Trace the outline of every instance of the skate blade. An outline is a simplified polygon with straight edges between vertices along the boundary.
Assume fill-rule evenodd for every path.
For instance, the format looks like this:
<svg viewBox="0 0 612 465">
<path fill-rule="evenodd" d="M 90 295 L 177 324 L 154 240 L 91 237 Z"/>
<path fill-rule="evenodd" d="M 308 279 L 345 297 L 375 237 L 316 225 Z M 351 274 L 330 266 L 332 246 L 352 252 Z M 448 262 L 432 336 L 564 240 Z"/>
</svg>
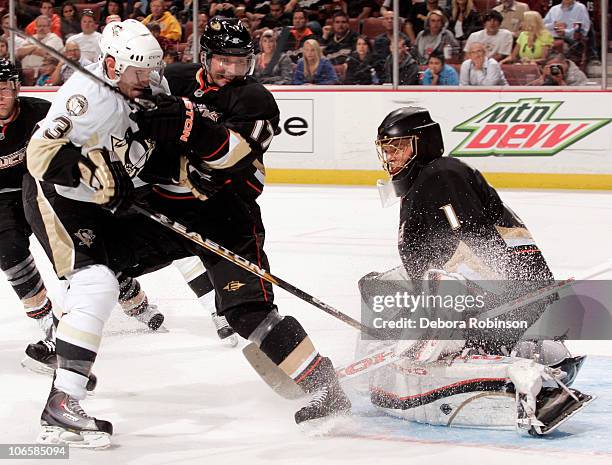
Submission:
<svg viewBox="0 0 612 465">
<path fill-rule="evenodd" d="M 317 437 L 326 436 L 332 434 L 338 434 L 349 427 L 351 423 L 351 414 L 350 410 L 348 410 L 316 419 L 304 421 L 297 426 L 302 432 L 304 434 L 310 437 Z"/>
<path fill-rule="evenodd" d="M 533 436 L 542 436 L 550 434 L 563 424 L 574 416 L 595 400 L 598 396 L 589 396 L 589 398 L 582 401 L 579 407 L 578 407 L 572 411 L 567 413 L 554 424 L 549 426 L 548 428 L 538 430 L 535 428 L 529 429 L 529 434 Z"/>
<path fill-rule="evenodd" d="M 55 368 L 40 362 L 33 359 L 27 356 L 21 361 L 21 366 L 26 369 L 30 371 L 35 373 L 49 376 L 53 376 Z"/>
<path fill-rule="evenodd" d="M 231 348 L 233 348 L 237 346 L 239 341 L 237 335 L 233 334 L 221 340 L 222 345 Z"/>
<path fill-rule="evenodd" d="M 110 436 L 108 433 L 95 431 L 85 431 L 78 433 L 67 430 L 58 426 L 42 426 L 42 429 L 37 439 L 37 443 L 51 445 L 64 444 L 76 448 L 99 450 L 105 449 L 111 446 Z"/>
</svg>

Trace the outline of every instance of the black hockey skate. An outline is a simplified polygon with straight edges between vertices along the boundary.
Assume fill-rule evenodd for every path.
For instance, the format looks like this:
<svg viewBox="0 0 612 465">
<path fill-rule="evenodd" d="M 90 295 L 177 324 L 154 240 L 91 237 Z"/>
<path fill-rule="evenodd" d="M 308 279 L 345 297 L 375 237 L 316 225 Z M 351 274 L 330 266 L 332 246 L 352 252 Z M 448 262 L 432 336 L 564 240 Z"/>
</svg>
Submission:
<svg viewBox="0 0 612 465">
<path fill-rule="evenodd" d="M 152 304 L 148 304 L 141 312 L 137 314 L 131 315 L 139 321 L 145 324 L 153 331 L 155 331 L 159 329 L 163 323 L 164 319 L 164 315 L 158 310 L 156 305 Z"/>
<path fill-rule="evenodd" d="M 227 321 L 225 317 L 216 313 L 212 313 L 211 316 L 217 332 L 218 337 L 220 338 L 223 344 L 231 347 L 235 347 L 238 343 L 238 338 L 236 334 Z"/>
<path fill-rule="evenodd" d="M 25 348 L 26 357 L 21 361 L 21 365 L 25 368 L 36 373 L 52 376 L 57 368 L 57 359 L 55 347 L 55 342 L 50 340 L 42 340 L 38 342 L 30 344 Z M 97 384 L 97 377 L 91 372 L 85 389 L 90 392 L 94 390 Z"/>
<path fill-rule="evenodd" d="M 332 416 L 343 415 L 350 413 L 351 405 L 350 401 L 342 389 L 337 379 L 331 383 L 324 386 L 313 394 L 312 398 L 307 405 L 303 407 L 295 413 L 295 420 L 297 424 L 313 420 L 325 418 Z"/>
<path fill-rule="evenodd" d="M 110 437 L 113 432 L 112 424 L 107 421 L 97 419 L 87 415 L 77 400 L 65 393 L 53 387 L 51 391 L 41 416 L 41 423 L 42 429 L 36 441 L 40 444 L 67 444 L 72 447 L 96 449 L 103 449 L 110 446 Z"/>
<path fill-rule="evenodd" d="M 549 434 L 593 401 L 594 397 L 580 392 L 574 389 L 567 389 L 559 388 L 542 388 L 536 399 L 536 407 L 535 418 L 529 418 L 524 409 L 523 402 L 519 402 L 519 417 L 518 421 L 519 429 L 526 430 L 530 435 L 537 436 Z"/>
</svg>

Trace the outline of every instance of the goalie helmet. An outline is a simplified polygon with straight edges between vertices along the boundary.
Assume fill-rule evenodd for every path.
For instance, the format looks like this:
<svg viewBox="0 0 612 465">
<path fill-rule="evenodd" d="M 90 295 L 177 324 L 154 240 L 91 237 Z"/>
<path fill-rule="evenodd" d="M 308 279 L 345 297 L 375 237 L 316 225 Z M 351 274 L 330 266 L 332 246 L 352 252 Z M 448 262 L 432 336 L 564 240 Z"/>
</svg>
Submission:
<svg viewBox="0 0 612 465">
<path fill-rule="evenodd" d="M 201 60 L 206 70 L 210 72 L 210 66 L 213 55 L 217 55 L 235 57 L 244 57 L 244 60 L 242 77 L 253 73 L 255 62 L 254 51 L 255 47 L 250 34 L 241 21 L 236 18 L 228 18 L 220 16 L 215 16 L 209 20 L 200 38 L 201 54 Z"/>
<path fill-rule="evenodd" d="M 412 162 L 417 159 L 421 162 L 426 162 L 442 156 L 444 149 L 441 131 L 439 124 L 433 121 L 429 113 L 426 109 L 418 107 L 403 107 L 388 114 L 379 126 L 376 142 L 378 155 L 386 171 L 393 176 L 397 175 Z M 392 173 L 390 165 L 387 159 L 389 150 L 401 150 L 404 143 L 411 143 L 413 154 L 401 168 Z"/>
<path fill-rule="evenodd" d="M 118 76 L 114 81 L 116 82 L 129 66 L 154 70 L 158 70 L 162 68 L 163 60 L 163 52 L 157 40 L 152 35 L 146 26 L 135 20 L 130 19 L 120 22 L 113 22 L 109 24 L 104 28 L 100 42 L 101 55 L 103 59 L 109 56 L 114 57 Z"/>
<path fill-rule="evenodd" d="M 8 82 L 13 83 L 13 88 L 18 84 L 20 80 L 19 78 L 19 74 L 17 70 L 13 64 L 7 59 L 1 57 L 0 62 L 0 82 Z"/>
</svg>

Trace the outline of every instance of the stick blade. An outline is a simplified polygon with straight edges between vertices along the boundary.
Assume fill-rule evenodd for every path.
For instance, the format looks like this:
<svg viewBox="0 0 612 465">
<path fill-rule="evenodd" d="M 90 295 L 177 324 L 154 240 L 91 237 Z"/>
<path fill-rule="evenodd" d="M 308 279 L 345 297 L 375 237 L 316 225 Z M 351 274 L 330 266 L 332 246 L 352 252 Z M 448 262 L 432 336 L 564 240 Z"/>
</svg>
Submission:
<svg viewBox="0 0 612 465">
<path fill-rule="evenodd" d="M 307 394 L 294 381 L 262 352 L 256 344 L 250 343 L 242 349 L 244 355 L 248 362 L 269 387 L 282 397 L 288 399 L 297 399 L 305 396 Z"/>
</svg>

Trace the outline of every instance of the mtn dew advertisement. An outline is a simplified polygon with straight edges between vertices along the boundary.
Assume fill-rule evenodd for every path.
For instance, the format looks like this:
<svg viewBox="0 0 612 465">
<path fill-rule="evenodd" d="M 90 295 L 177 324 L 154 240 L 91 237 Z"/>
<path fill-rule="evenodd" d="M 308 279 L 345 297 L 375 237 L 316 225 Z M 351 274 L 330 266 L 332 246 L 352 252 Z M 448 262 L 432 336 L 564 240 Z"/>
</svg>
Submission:
<svg viewBox="0 0 612 465">
<path fill-rule="evenodd" d="M 512 101 L 497 102 L 453 127 L 452 132 L 466 133 L 464 139 L 450 152 L 450 156 L 463 157 L 504 156 L 551 156 L 556 154 L 609 124 L 612 118 L 576 118 L 558 117 L 556 114 L 564 102 L 559 100 L 550 100 L 543 98 L 526 98 Z M 603 130 L 610 131 L 610 126 Z"/>
</svg>

